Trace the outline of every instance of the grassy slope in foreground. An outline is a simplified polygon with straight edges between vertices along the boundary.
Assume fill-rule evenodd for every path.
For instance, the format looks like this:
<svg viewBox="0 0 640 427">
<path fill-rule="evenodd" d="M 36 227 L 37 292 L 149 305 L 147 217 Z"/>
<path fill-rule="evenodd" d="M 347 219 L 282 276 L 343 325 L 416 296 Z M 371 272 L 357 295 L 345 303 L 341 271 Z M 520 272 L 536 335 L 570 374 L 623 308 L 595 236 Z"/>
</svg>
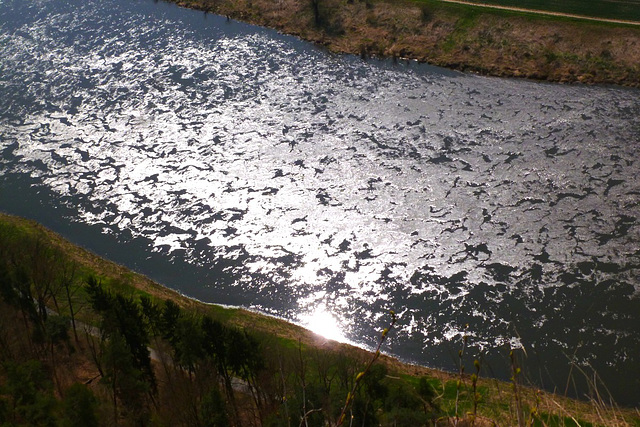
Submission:
<svg viewBox="0 0 640 427">
<path fill-rule="evenodd" d="M 76 305 L 88 307 L 86 294 L 81 290 L 89 275 L 99 276 L 108 290 L 135 298 L 145 295 L 156 301 L 171 299 L 188 312 L 206 314 L 225 323 L 229 326 L 243 329 L 280 348 L 295 348 L 301 345 L 306 349 L 326 356 L 318 359 L 329 358 L 333 355 L 342 354 L 357 360 L 369 360 L 373 356 L 369 352 L 346 345 L 327 341 L 304 329 L 281 320 L 236 308 L 226 308 L 197 302 L 159 285 L 145 277 L 99 257 L 84 249 L 72 244 L 56 234 L 34 222 L 0 213 L 0 242 L 17 242 L 26 248 L 16 252 L 29 254 L 29 247 L 35 242 L 42 247 L 55 249 L 60 262 L 72 261 L 77 267 Z M 536 425 L 576 425 L 575 420 L 581 425 L 640 425 L 640 417 L 634 415 L 632 411 L 613 409 L 594 399 L 590 402 L 581 402 L 526 387 L 518 387 L 522 408 L 528 419 L 537 421 Z M 427 378 L 437 392 L 437 401 L 444 417 L 454 417 L 456 412 L 462 416 L 473 408 L 470 375 L 465 375 L 459 389 L 457 385 L 458 375 L 402 363 L 392 358 L 384 356 L 378 360 L 388 368 L 389 378 L 396 378 L 410 384 L 417 383 L 420 378 Z M 478 383 L 478 413 L 483 422 L 476 425 L 489 425 L 493 422 L 503 425 L 516 425 L 514 396 L 511 385 L 502 382 L 481 377 Z M 82 320 L 86 322 L 95 322 L 95 316 L 86 308 Z M 271 347 L 270 351 L 279 352 L 278 348 Z M 464 361 L 469 365 L 473 365 L 473 361 Z M 64 307 L 60 305 L 59 310 L 64 311 Z"/>
<path fill-rule="evenodd" d="M 551 17 L 519 12 L 512 12 L 465 5 L 444 3 L 437 0 L 222 0 L 173 0 L 179 5 L 224 15 L 251 23 L 268 27 L 321 44 L 336 52 L 385 57 L 396 57 L 414 59 L 436 65 L 497 76 L 513 76 L 560 82 L 604 83 L 640 87 L 640 27 L 591 22 L 559 17 Z"/>
</svg>

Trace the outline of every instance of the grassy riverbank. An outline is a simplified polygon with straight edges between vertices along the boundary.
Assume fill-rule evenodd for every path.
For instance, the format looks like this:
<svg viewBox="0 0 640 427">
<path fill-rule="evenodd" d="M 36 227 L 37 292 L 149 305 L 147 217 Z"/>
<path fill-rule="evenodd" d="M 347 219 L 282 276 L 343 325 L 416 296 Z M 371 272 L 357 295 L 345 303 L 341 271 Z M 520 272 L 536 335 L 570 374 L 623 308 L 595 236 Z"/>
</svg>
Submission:
<svg viewBox="0 0 640 427">
<path fill-rule="evenodd" d="M 375 358 L 375 354 L 343 344 L 328 341 L 304 329 L 280 320 L 237 308 L 228 308 L 196 302 L 74 245 L 36 223 L 0 213 L 0 423 L 12 425 L 141 425 L 298 425 L 304 421 L 312 425 L 336 425 L 349 395 L 354 397 L 346 412 L 365 425 L 449 425 L 459 418 L 479 425 L 640 425 L 640 415 L 633 411 L 610 406 L 604 397 L 594 393 L 590 402 L 581 402 L 526 387 L 519 375 L 517 358 L 513 361 L 514 379 L 510 384 L 485 378 L 482 366 L 462 355 L 461 363 L 467 366 L 467 373 L 449 373 L 401 363 L 383 355 L 368 370 L 363 367 Z M 77 412 L 77 401 L 82 399 L 89 412 Z"/>
<path fill-rule="evenodd" d="M 382 57 L 407 58 L 445 67 L 495 76 L 512 76 L 559 82 L 574 82 L 612 84 L 640 87 L 640 27 L 627 25 L 594 22 L 562 17 L 543 16 L 530 13 L 490 9 L 468 5 L 447 3 L 435 0 L 177 0 L 178 5 L 220 14 L 251 23 L 276 29 L 325 46 L 333 52 Z"/>
</svg>

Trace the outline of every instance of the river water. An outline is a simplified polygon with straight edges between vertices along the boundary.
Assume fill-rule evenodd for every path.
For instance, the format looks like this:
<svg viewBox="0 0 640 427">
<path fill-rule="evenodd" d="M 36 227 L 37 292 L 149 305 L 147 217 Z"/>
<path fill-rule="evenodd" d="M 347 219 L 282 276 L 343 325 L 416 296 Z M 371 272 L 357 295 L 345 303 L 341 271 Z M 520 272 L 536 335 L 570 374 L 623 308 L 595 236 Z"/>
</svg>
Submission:
<svg viewBox="0 0 640 427">
<path fill-rule="evenodd" d="M 78 243 L 199 300 L 248 307 L 306 325 L 326 336 L 373 347 L 393 308 L 400 317 L 385 349 L 403 359 L 455 371 L 463 334 L 469 336 L 466 365 L 482 357 L 485 375 L 508 377 L 510 347 L 524 347 L 526 381 L 579 396 L 589 392 L 580 370 L 597 373 L 621 404 L 640 404 L 640 159 L 640 90 L 562 85 L 466 75 L 411 62 L 380 61 L 333 55 L 306 43 L 271 31 L 152 1 L 0 0 L 0 209 L 36 219 Z"/>
</svg>

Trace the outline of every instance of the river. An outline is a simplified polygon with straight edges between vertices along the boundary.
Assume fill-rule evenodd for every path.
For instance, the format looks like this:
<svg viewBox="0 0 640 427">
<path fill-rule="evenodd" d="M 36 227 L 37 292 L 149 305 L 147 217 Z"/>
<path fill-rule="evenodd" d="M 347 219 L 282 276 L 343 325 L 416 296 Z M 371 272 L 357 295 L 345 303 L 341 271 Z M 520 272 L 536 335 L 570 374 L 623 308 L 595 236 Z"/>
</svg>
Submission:
<svg viewBox="0 0 640 427">
<path fill-rule="evenodd" d="M 75 242 L 198 300 L 246 307 L 303 324 L 328 337 L 372 347 L 394 309 L 400 317 L 385 350 L 408 361 L 455 371 L 463 335 L 469 336 L 465 364 L 481 357 L 484 375 L 509 378 L 509 348 L 525 348 L 523 367 L 528 382 L 582 397 L 590 391 L 580 371 L 597 374 L 621 404 L 640 404 L 640 119 L 640 90 L 551 84 L 468 75 L 407 61 L 379 61 L 337 55 L 276 32 L 153 1 L 0 0 L 0 210 L 38 220 Z"/>
</svg>

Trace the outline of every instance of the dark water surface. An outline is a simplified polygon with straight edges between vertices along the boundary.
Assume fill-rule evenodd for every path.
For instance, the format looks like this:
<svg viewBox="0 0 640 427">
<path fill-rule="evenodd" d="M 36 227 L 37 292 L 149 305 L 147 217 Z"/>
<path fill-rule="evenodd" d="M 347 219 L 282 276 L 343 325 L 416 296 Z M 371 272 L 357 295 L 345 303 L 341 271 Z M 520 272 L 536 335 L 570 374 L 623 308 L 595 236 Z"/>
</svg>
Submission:
<svg viewBox="0 0 640 427">
<path fill-rule="evenodd" d="M 526 371 L 530 381 L 565 392 L 571 359 L 586 372 L 596 371 L 622 404 L 640 404 L 640 158 L 640 90 L 557 85 L 465 75 L 411 63 L 396 64 L 328 54 L 310 45 L 270 31 L 152 1 L 0 0 L 0 209 L 39 220 L 74 241 L 199 300 L 249 307 L 304 324 L 322 333 L 366 346 L 374 345 L 391 308 L 401 316 L 386 350 L 408 360 L 453 370 L 467 323 L 470 347 L 468 366 L 479 354 L 485 363 L 485 375 L 507 376 L 509 348 L 523 346 L 527 350 Z M 575 369 L 569 392 L 583 395 L 587 391 Z"/>
</svg>

